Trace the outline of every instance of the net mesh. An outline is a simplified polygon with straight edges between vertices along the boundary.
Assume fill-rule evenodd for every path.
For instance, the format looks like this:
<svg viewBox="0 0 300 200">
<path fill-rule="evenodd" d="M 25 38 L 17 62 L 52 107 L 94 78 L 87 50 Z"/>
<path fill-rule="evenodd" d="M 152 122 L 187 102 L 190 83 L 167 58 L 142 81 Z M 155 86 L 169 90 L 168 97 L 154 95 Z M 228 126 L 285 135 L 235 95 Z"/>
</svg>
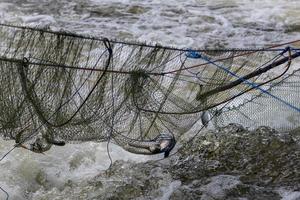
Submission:
<svg viewBox="0 0 300 200">
<path fill-rule="evenodd" d="M 300 113 L 288 107 L 284 103 L 279 103 L 277 99 L 271 98 L 267 95 L 263 93 L 256 96 L 247 95 L 243 95 L 243 99 L 237 99 L 231 103 L 232 104 L 222 111 L 223 112 L 216 117 L 214 121 L 215 125 L 219 126 L 223 126 L 224 124 L 233 123 L 243 124 L 245 127 L 249 127 L 268 126 L 276 129 L 280 131 L 289 131 L 294 128 L 299 127 L 300 119 Z M 297 70 L 285 79 L 280 82 L 273 83 L 273 87 L 267 90 L 272 94 L 299 108 L 300 106 L 300 102 L 297 100 L 300 98 L 299 81 L 299 71 Z"/>
<path fill-rule="evenodd" d="M 213 122 L 219 127 L 231 121 L 249 125 L 272 125 L 272 120 L 261 120 L 278 112 L 284 112 L 283 118 L 290 119 L 291 123 L 284 124 L 285 129 L 295 127 L 299 122 L 299 113 L 292 109 L 286 110 L 288 106 L 273 98 L 269 94 L 275 95 L 299 108 L 298 72 L 294 65 L 290 68 L 291 59 L 300 56 L 297 52 L 293 54 L 285 49 L 245 50 L 190 50 L 115 41 L 102 38 L 87 37 L 64 32 L 56 32 L 27 27 L 0 25 L 0 68 L 1 72 L 0 81 L 0 133 L 3 138 L 15 139 L 17 143 L 31 143 L 47 149 L 53 144 L 61 145 L 65 142 L 104 141 L 110 140 L 127 150 L 136 153 L 158 153 L 157 148 L 162 148 L 163 136 L 177 138 L 192 128 L 202 116 L 203 111 L 208 111 L 215 116 Z M 219 107 L 228 101 L 233 102 L 220 112 Z M 267 68 L 265 74 L 259 71 Z M 257 90 L 257 86 L 263 90 Z"/>
</svg>

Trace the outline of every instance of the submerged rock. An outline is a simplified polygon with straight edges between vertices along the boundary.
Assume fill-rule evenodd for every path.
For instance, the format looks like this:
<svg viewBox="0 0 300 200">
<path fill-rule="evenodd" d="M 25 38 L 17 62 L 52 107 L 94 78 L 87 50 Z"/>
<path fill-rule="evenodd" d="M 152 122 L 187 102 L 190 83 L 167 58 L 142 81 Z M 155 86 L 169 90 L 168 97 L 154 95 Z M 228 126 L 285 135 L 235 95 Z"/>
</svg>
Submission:
<svg viewBox="0 0 300 200">
<path fill-rule="evenodd" d="M 260 127 L 253 131 L 247 130 L 237 124 L 232 124 L 217 131 L 211 131 L 204 133 L 196 138 L 192 141 L 184 142 L 178 153 L 166 159 L 157 161 L 148 161 L 144 163 L 139 163 L 120 161 L 116 161 L 109 170 L 103 172 L 93 179 L 86 183 L 66 188 L 67 192 L 64 191 L 60 194 L 70 194 L 71 196 L 62 196 L 61 199 L 73 199 L 72 195 L 79 194 L 84 199 L 166 199 L 183 200 L 187 199 L 216 200 L 222 200 L 226 199 L 235 200 L 247 199 L 256 200 L 278 200 L 283 198 L 282 187 L 283 189 L 297 195 L 300 190 L 300 147 L 296 133 L 280 133 L 275 130 L 268 127 Z M 284 193 L 284 197 L 290 195 Z M 72 190 L 77 191 L 72 194 Z"/>
<path fill-rule="evenodd" d="M 216 174 L 234 174 L 240 176 L 241 180 L 248 183 L 267 186 L 284 185 L 298 185 L 300 174 L 300 146 L 290 134 L 281 134 L 272 129 L 265 127 L 261 127 L 253 131 L 249 131 L 245 130 L 237 134 L 236 132 L 218 132 L 217 134 L 210 132 L 195 139 L 190 145 L 186 145 L 180 150 L 181 154 L 180 162 L 177 164 L 179 171 L 182 167 L 190 169 L 180 172 L 180 177 L 184 176 L 189 181 L 190 176 L 185 174 L 190 173 L 192 166 L 197 163 L 201 167 L 200 173 L 196 172 L 193 177 L 203 177 L 204 174 L 210 176 Z M 183 158 L 188 156 L 192 157 L 188 163 Z"/>
<path fill-rule="evenodd" d="M 186 142 L 176 155 L 167 160 L 157 161 L 149 161 L 145 163 L 132 163 L 116 162 L 108 172 L 99 176 L 94 181 L 101 179 L 117 179 L 119 183 L 109 186 L 114 187 L 113 198 L 124 199 L 128 198 L 133 199 L 162 199 L 168 196 L 166 199 L 263 199 L 282 199 L 276 188 L 283 187 L 289 188 L 292 190 L 300 190 L 300 147 L 293 135 L 286 133 L 280 133 L 275 130 L 268 127 L 260 127 L 253 131 L 246 130 L 241 126 L 237 124 L 231 124 L 226 127 L 222 128 L 216 132 L 208 132 L 196 138 L 190 142 Z M 171 187 L 172 183 L 176 183 L 175 187 Z"/>
</svg>

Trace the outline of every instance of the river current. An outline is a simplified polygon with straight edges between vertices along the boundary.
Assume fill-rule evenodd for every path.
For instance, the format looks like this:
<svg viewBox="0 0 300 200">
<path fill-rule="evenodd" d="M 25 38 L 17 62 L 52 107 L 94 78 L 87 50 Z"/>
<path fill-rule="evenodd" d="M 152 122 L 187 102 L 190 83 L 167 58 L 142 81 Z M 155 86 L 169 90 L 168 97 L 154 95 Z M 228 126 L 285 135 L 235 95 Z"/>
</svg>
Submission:
<svg viewBox="0 0 300 200">
<path fill-rule="evenodd" d="M 128 41 L 135 41 L 185 48 L 247 48 L 260 47 L 299 39 L 300 25 L 300 2 L 296 0 L 172 0 L 165 1 L 161 0 L 72 0 L 0 0 L 0 22 L 4 23 L 43 27 L 47 27 L 53 30 L 61 30 L 99 37 L 104 37 Z M 106 149 L 106 144 L 101 144 L 89 142 L 81 144 L 68 144 L 63 147 L 54 147 L 44 155 L 32 153 L 22 149 L 16 149 L 0 162 L 0 186 L 8 192 L 11 200 L 36 199 L 50 199 L 51 190 L 55 194 L 68 191 L 63 189 L 71 182 L 79 184 L 90 179 L 103 172 L 110 164 Z M 110 145 L 113 160 L 132 160 L 136 162 L 143 162 L 150 159 L 157 159 L 157 156 L 153 157 L 140 156 L 128 153 L 116 146 Z M 5 141 L 0 138 L 0 150 L 1 156 L 14 145 L 14 141 Z M 300 199 L 300 193 L 284 191 L 281 197 L 286 200 L 293 200 Z M 5 199 L 5 194 L 0 191 L 0 199 Z M 54 195 L 52 199 L 62 199 Z M 168 192 L 173 192 L 172 187 Z M 48 195 L 43 197 L 44 192 Z"/>
</svg>

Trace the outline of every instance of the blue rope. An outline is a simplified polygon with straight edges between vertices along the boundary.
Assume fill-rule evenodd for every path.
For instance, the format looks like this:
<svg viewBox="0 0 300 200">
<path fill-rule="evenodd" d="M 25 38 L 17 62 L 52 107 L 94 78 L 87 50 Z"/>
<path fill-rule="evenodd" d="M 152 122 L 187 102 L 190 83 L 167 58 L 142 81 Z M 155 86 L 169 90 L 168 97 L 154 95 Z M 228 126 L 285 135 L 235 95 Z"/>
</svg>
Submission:
<svg viewBox="0 0 300 200">
<path fill-rule="evenodd" d="M 272 94 L 266 90 L 261 88 L 258 84 L 255 83 L 245 79 L 244 78 L 239 76 L 233 72 L 229 70 L 224 66 L 218 64 L 212 61 L 205 56 L 201 55 L 201 53 L 191 50 L 189 50 L 186 54 L 187 57 L 197 59 L 202 59 L 211 64 L 212 64 L 226 72 L 232 76 L 237 78 L 256 89 L 261 91 L 261 92 L 266 94 L 280 102 L 284 104 L 292 109 L 296 110 L 296 111 L 300 112 L 300 108 L 297 107 L 282 99 Z M 281 53 L 281 54 L 285 53 L 288 49 L 289 47 L 282 52 Z"/>
<path fill-rule="evenodd" d="M 196 59 L 202 58 L 201 54 L 199 52 L 189 49 L 186 53 L 186 57 Z"/>
</svg>

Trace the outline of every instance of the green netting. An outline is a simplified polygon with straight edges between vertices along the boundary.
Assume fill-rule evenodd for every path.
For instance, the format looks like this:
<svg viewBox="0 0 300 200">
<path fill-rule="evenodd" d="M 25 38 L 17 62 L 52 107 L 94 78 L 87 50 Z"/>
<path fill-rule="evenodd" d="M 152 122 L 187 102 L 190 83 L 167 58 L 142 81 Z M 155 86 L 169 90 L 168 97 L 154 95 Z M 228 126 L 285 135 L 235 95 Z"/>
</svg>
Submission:
<svg viewBox="0 0 300 200">
<path fill-rule="evenodd" d="M 277 95 L 284 99 L 294 99 L 289 103 L 297 103 L 290 92 L 278 93 L 278 89 L 283 85 L 289 87 L 288 77 L 295 77 L 295 72 L 289 66 L 291 59 L 297 57 L 298 53 L 291 54 L 291 50 L 278 49 L 250 50 L 190 50 L 115 41 L 106 39 L 86 37 L 68 33 L 14 26 L 0 25 L 0 68 L 1 72 L 0 81 L 0 133 L 2 137 L 15 140 L 19 144 L 31 144 L 30 149 L 36 151 L 43 151 L 49 149 L 52 144 L 62 145 L 66 142 L 103 141 L 111 140 L 125 149 L 135 153 L 151 154 L 171 150 L 175 143 L 175 139 L 190 130 L 201 118 L 203 111 L 215 112 L 221 106 L 230 101 L 240 102 L 235 107 L 240 107 L 234 110 L 229 107 L 214 117 L 215 124 L 219 126 L 228 121 L 233 121 L 237 110 L 257 122 L 256 125 L 263 123 L 260 118 L 252 118 L 257 114 L 255 101 L 263 101 L 267 99 L 274 102 L 279 107 L 269 112 L 283 111 L 287 106 L 256 90 L 254 86 L 243 81 L 242 77 Z M 218 66 L 222 66 L 237 76 L 232 75 Z M 299 120 L 299 113 L 293 111 L 295 118 Z M 238 121 L 243 124 L 247 122 L 248 118 Z M 246 104 L 244 95 L 251 99 Z M 261 69 L 268 69 L 263 74 Z M 259 104 L 266 105 L 268 101 Z M 224 120 L 229 115 L 229 120 Z M 297 86 L 291 88 L 297 90 Z"/>
</svg>

